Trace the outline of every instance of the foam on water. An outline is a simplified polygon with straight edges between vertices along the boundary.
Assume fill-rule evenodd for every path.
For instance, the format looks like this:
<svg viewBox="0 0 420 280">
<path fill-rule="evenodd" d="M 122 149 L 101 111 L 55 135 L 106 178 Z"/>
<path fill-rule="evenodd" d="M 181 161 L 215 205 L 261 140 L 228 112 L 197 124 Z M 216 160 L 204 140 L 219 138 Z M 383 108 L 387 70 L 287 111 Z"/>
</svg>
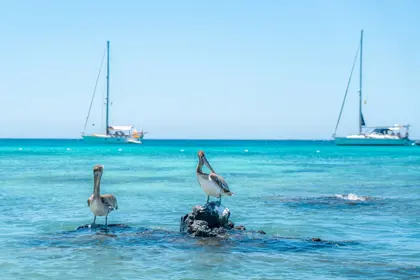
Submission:
<svg viewBox="0 0 420 280">
<path fill-rule="evenodd" d="M 365 196 L 358 196 L 355 194 L 349 193 L 348 195 L 336 194 L 335 196 L 338 198 L 346 200 L 357 201 L 365 201 L 369 198 Z"/>
</svg>

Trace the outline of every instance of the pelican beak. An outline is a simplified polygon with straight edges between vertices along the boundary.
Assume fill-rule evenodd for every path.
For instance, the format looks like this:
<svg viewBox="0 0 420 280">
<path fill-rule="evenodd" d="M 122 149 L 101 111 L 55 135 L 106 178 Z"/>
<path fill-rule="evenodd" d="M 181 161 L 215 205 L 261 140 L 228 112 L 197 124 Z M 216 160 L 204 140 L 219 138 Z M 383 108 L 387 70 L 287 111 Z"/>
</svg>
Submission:
<svg viewBox="0 0 420 280">
<path fill-rule="evenodd" d="M 213 169 L 207 160 L 205 156 L 204 155 L 203 160 L 204 164 L 210 169 L 212 173 L 215 173 L 214 169 Z"/>
</svg>

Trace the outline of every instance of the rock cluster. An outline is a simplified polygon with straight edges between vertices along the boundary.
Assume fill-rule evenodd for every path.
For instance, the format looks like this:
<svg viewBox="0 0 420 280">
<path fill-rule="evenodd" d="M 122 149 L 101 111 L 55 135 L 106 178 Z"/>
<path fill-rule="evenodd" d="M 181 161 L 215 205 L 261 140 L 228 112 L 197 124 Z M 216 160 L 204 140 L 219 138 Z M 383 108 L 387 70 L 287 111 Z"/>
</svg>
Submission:
<svg viewBox="0 0 420 280">
<path fill-rule="evenodd" d="M 180 226 L 180 231 L 188 233 L 192 236 L 201 237 L 223 237 L 227 235 L 228 230 L 247 230 L 244 226 L 240 225 L 235 227 L 234 223 L 229 220 L 230 212 L 228 208 L 222 206 L 215 202 L 211 202 L 202 206 L 198 205 L 194 207 L 192 212 L 181 217 Z M 258 233 L 264 234 L 266 233 L 260 230 Z"/>
</svg>

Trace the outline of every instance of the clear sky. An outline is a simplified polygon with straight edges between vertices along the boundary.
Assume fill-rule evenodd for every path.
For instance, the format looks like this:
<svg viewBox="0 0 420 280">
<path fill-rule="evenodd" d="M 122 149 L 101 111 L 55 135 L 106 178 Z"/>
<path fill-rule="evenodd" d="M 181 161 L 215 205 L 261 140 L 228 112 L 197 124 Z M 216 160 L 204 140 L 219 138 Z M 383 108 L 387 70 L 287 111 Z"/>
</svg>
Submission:
<svg viewBox="0 0 420 280">
<path fill-rule="evenodd" d="M 420 138 L 420 1 L 379 1 L 308 1 L 250 1 L 242 0 L 220 1 L 87 1 L 83 0 L 63 1 L 14 1 L 1 1 L 0 8 L 0 118 L 2 125 L 0 137 L 79 138 L 86 118 L 106 40 L 111 40 L 111 75 L 112 125 L 133 124 L 150 132 L 148 138 L 198 138 L 329 139 L 333 133 L 362 28 L 364 32 L 364 92 L 367 103 L 363 109 L 367 125 L 391 125 L 397 123 L 411 123 L 413 138 Z M 358 111 L 357 104 L 358 72 L 357 66 L 338 134 L 357 133 Z M 102 74 L 89 125 L 89 132 L 94 132 L 91 124 L 95 122 L 97 133 L 101 124 L 102 104 L 105 82 Z"/>
</svg>

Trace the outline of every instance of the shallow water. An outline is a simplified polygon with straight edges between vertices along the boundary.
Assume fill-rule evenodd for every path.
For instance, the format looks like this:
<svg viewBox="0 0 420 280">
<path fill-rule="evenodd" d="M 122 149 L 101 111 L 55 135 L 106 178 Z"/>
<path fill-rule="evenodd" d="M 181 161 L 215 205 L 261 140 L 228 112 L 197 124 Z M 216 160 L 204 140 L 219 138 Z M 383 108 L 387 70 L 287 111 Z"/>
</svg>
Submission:
<svg viewBox="0 0 420 280">
<path fill-rule="evenodd" d="M 337 147 L 326 141 L 168 141 L 146 140 L 142 146 L 89 146 L 74 140 L 0 140 L 0 175 L 1 185 L 0 224 L 3 229 L 0 233 L 0 263 L 1 279 L 44 279 L 61 278 L 84 279 L 89 276 L 99 279 L 209 279 L 216 276 L 225 279 L 412 279 L 420 276 L 420 147 Z M 225 177 L 235 195 L 221 200 L 231 211 L 231 220 L 251 230 L 265 230 L 266 235 L 247 233 L 234 234 L 227 239 L 194 239 L 179 233 L 180 217 L 190 211 L 194 205 L 204 203 L 206 199 L 195 178 L 196 151 L 204 149 L 210 162 L 217 172 Z M 75 230 L 78 226 L 90 223 L 93 218 L 86 201 L 92 192 L 92 167 L 96 164 L 104 164 L 105 168 L 102 180 L 102 192 L 115 194 L 120 208 L 111 213 L 108 220 L 110 224 L 122 223 L 130 227 L 111 227 L 107 230 L 83 229 Z M 324 242 L 312 242 L 311 237 L 319 237 Z M 104 223 L 103 217 L 98 217 L 97 222 Z"/>
</svg>

